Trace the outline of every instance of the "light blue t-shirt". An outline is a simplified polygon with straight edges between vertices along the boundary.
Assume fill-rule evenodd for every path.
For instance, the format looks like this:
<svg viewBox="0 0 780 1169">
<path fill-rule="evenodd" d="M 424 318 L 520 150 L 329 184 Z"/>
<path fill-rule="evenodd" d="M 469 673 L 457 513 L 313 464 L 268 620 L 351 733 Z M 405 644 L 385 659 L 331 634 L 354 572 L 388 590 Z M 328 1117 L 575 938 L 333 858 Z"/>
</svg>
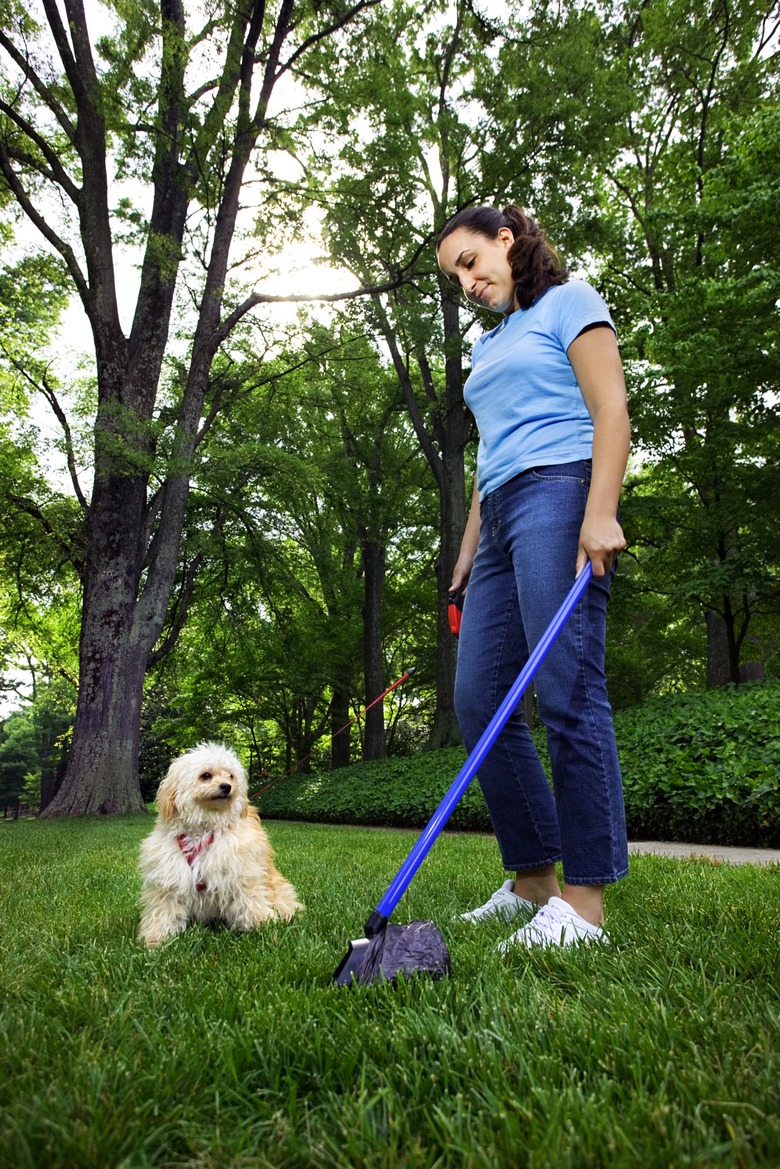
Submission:
<svg viewBox="0 0 780 1169">
<path fill-rule="evenodd" d="M 592 286 L 578 279 L 550 288 L 530 308 L 513 312 L 491 331 L 478 338 L 472 353 L 472 371 L 464 387 L 464 399 L 475 416 L 480 436 L 477 476 L 480 499 L 518 474 L 533 467 L 589 459 L 592 455 L 593 425 L 566 351 L 585 326 L 603 322 L 615 328 L 604 300 Z"/>
</svg>

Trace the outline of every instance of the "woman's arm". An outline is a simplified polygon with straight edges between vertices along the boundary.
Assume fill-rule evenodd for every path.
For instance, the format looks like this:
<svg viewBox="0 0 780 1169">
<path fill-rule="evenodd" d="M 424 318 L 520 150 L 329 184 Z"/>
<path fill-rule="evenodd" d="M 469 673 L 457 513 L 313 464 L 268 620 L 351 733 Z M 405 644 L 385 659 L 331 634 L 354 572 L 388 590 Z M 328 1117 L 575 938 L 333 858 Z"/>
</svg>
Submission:
<svg viewBox="0 0 780 1169">
<path fill-rule="evenodd" d="M 630 442 L 630 423 L 628 418 L 624 375 L 614 332 L 606 325 L 582 331 L 569 347 L 567 353 L 594 425 L 592 479 L 583 523 L 581 528 L 577 565 L 577 575 L 590 559 L 595 577 L 600 577 L 609 572 L 617 556 L 627 545 L 616 516 L 620 492 L 626 467 Z"/>
<path fill-rule="evenodd" d="M 462 590 L 466 588 L 476 553 L 479 540 L 480 524 L 480 506 L 479 495 L 475 478 L 472 500 L 469 516 L 462 540 L 459 556 L 453 574 L 450 592 Z"/>
</svg>

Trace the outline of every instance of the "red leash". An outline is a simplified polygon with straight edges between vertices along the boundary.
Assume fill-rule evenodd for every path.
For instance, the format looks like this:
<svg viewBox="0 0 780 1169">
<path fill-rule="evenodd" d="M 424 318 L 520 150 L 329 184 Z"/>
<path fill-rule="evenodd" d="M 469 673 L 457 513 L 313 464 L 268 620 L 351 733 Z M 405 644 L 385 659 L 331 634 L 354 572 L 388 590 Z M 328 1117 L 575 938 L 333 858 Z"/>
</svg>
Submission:
<svg viewBox="0 0 780 1169">
<path fill-rule="evenodd" d="M 397 680 L 340 729 L 330 736 L 329 742 L 351 726 L 370 709 L 395 689 L 413 676 L 416 671 L 416 667 L 411 667 L 406 673 Z M 298 761 L 286 772 L 272 780 L 268 785 L 250 796 L 250 800 L 254 800 L 292 772 L 302 763 L 311 757 L 313 751 Z"/>
</svg>

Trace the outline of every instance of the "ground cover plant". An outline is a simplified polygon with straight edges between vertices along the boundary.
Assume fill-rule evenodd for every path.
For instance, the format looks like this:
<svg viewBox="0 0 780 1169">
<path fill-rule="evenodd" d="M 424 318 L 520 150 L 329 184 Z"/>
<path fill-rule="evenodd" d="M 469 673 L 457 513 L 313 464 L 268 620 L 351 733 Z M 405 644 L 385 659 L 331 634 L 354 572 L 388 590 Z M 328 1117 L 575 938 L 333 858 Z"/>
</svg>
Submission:
<svg viewBox="0 0 780 1169">
<path fill-rule="evenodd" d="M 737 867 L 650 857 L 634 858 L 630 877 L 608 893 L 612 940 L 608 946 L 557 954 L 519 954 L 503 962 L 494 950 L 506 926 L 476 932 L 450 917 L 496 887 L 498 872 L 494 841 L 465 833 L 439 839 L 393 919 L 433 918 L 446 934 L 455 969 L 448 980 L 346 991 L 331 985 L 333 970 L 414 841 L 414 833 L 272 823 L 268 827 L 282 866 L 308 907 L 291 922 L 244 936 L 197 926 L 151 953 L 136 946 L 137 846 L 152 824 L 143 818 L 0 823 L 0 1112 L 0 1164 L 27 1167 L 244 1169 L 350 1167 L 579 1169 L 583 1166 L 766 1166 L 780 1164 L 780 1045 L 778 931 L 780 907 L 779 867 Z"/>
<path fill-rule="evenodd" d="M 655 839 L 780 848 L 780 679 L 772 678 L 761 682 L 668 696 L 616 713 L 614 721 L 623 777 L 629 835 L 634 839 Z M 327 822 L 421 826 L 427 822 L 464 762 L 465 752 L 457 747 L 408 757 L 386 759 L 330 772 L 286 777 L 260 796 L 259 806 L 262 816 Z M 489 814 L 476 782 L 457 805 L 450 822 L 453 828 L 490 831 Z M 541 758 L 549 772 L 545 729 L 538 725 L 532 732 Z"/>
</svg>

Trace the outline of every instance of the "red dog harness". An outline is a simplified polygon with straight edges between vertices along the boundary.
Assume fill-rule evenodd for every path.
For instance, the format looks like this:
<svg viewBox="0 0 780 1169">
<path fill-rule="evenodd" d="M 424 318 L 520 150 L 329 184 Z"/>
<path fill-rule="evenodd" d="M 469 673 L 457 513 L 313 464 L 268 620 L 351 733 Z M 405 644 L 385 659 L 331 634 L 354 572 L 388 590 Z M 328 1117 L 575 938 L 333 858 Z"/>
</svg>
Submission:
<svg viewBox="0 0 780 1169">
<path fill-rule="evenodd" d="M 213 833 L 196 844 L 189 839 L 186 834 L 182 833 L 177 836 L 177 843 L 185 858 L 190 868 L 198 854 L 212 843 L 214 839 Z M 207 888 L 207 883 L 203 881 L 195 883 L 197 891 L 205 891 Z"/>
</svg>

